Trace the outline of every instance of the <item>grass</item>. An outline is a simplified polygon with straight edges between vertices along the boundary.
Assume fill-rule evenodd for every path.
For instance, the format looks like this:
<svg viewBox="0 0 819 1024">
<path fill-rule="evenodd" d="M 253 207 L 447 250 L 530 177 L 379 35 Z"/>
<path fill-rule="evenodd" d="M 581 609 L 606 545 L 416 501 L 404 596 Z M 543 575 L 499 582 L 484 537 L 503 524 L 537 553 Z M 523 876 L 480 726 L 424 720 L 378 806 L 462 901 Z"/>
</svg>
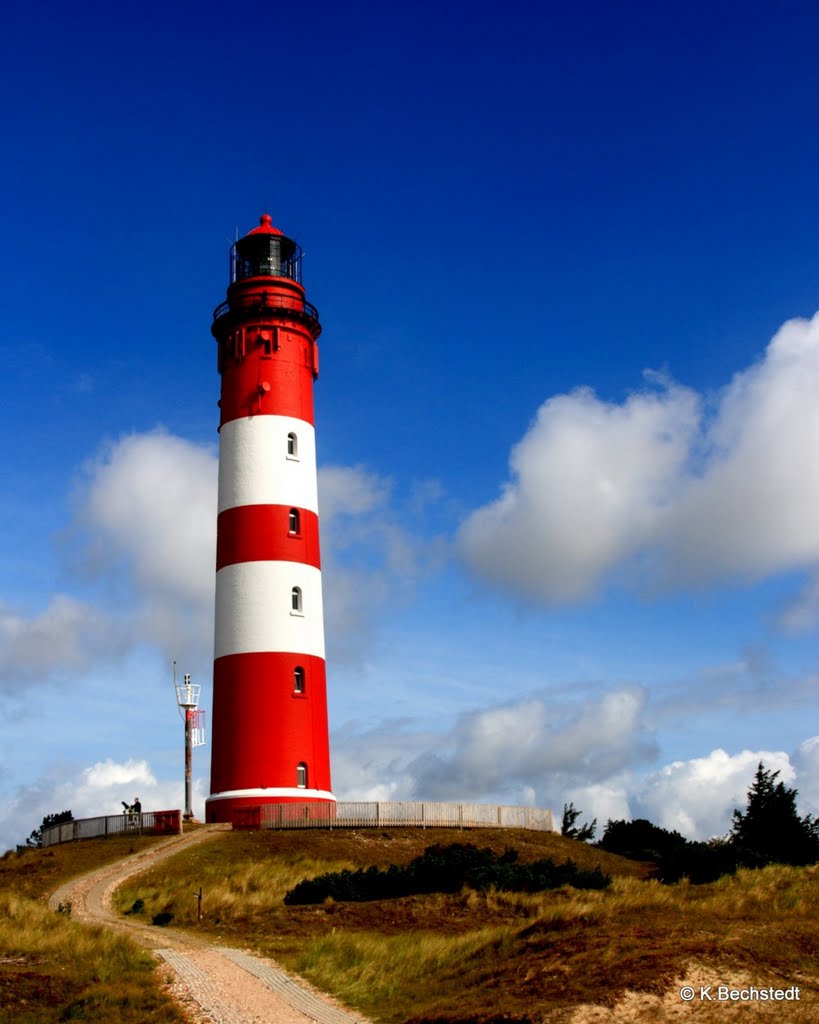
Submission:
<svg viewBox="0 0 819 1024">
<path fill-rule="evenodd" d="M 0 1024 L 48 1024 L 74 1020 L 97 1024 L 183 1024 L 186 1018 L 164 991 L 153 959 L 132 941 L 106 930 L 76 923 L 68 913 L 55 913 L 48 908 L 47 895 L 68 879 L 146 848 L 157 840 L 144 837 L 120 837 L 107 840 L 92 840 L 43 849 L 30 849 L 18 854 L 9 852 L 0 861 Z"/>
<path fill-rule="evenodd" d="M 161 840 L 154 837 L 118 836 L 107 839 L 78 841 L 50 847 L 44 849 L 28 848 L 18 853 L 9 850 L 0 859 L 0 892 L 11 889 L 19 895 L 25 895 L 35 899 L 42 899 L 61 884 L 78 875 L 121 859 L 129 854 L 147 849 Z"/>
<path fill-rule="evenodd" d="M 817 876 L 813 869 L 772 866 L 759 871 L 745 871 L 707 886 L 664 885 L 644 879 L 647 868 L 557 836 L 523 832 L 396 829 L 388 832 L 364 831 L 235 833 L 156 867 L 119 891 L 121 909 L 142 898 L 146 915 L 172 908 L 175 924 L 195 928 L 196 906 L 187 893 L 203 885 L 203 919 L 198 929 L 223 941 L 251 945 L 375 1019 L 395 1024 L 406 1022 L 572 1022 L 587 1006 L 612 1007 L 633 991 L 658 1000 L 677 990 L 693 970 L 713 984 L 801 985 L 802 1002 L 786 1007 L 787 1021 L 819 1021 L 819 925 L 815 919 Z M 548 856 L 558 861 L 572 857 L 583 867 L 599 867 L 616 877 L 609 891 L 579 891 L 568 887 L 543 894 L 464 891 L 456 895 L 437 894 L 359 904 L 326 902 L 320 906 L 284 907 L 283 896 L 299 879 L 345 868 L 405 864 L 433 842 L 465 842 L 497 849 L 514 846 L 524 862 Z M 770 1008 L 743 1007 L 747 1021 Z M 708 1006 L 691 1008 L 697 1019 L 710 1019 Z M 734 1012 L 716 1003 L 714 1013 Z"/>
<path fill-rule="evenodd" d="M 819 1022 L 819 922 L 816 919 L 818 868 L 768 867 L 759 871 L 744 870 L 706 886 L 645 881 L 646 867 L 553 835 L 508 830 L 358 830 L 220 833 L 211 841 L 183 852 L 128 880 L 116 895 L 116 904 L 124 912 L 140 900 L 139 919 L 148 922 L 158 913 L 174 913 L 173 922 L 219 942 L 254 948 L 384 1024 L 585 1024 L 616 1007 L 619 1015 L 611 1020 L 677 1019 L 678 1013 L 697 1021 L 732 1019 L 741 1012 L 744 1021 L 786 1019 L 791 1024 Z M 583 868 L 599 867 L 615 877 L 610 890 L 582 891 L 567 887 L 544 894 L 467 891 L 352 904 L 285 907 L 283 897 L 299 880 L 329 871 L 407 863 L 434 842 L 470 842 L 502 852 L 508 845 L 518 849 L 521 861 L 574 859 Z M 127 954 L 101 954 L 115 965 L 120 981 L 91 966 L 91 953 L 70 957 L 76 963 L 88 956 L 88 971 L 100 979 L 90 985 L 61 969 L 69 942 L 65 929 L 77 927 L 57 913 L 46 922 L 55 945 L 23 950 L 14 929 L 1 941 L 17 944 L 21 964 L 0 963 L 0 976 L 8 970 L 36 972 L 43 983 L 41 1002 L 80 1007 L 85 1020 L 120 1022 L 180 1020 L 158 1004 L 153 1016 L 128 1017 L 128 1001 L 137 998 L 123 988 L 150 976 L 150 971 L 124 958 Z M 803 993 L 799 1005 L 682 1005 L 676 993 L 682 983 L 799 986 Z M 58 878 L 103 843 L 70 844 L 52 851 L 35 851 L 17 860 L 31 895 L 53 888 Z M 37 1024 L 62 1018 L 53 1016 L 4 1015 L 0 988 L 0 1020 Z M 107 1016 L 104 1007 L 82 1002 L 98 990 L 112 1000 Z M 203 889 L 203 921 L 197 926 L 195 890 Z M 0 893 L 4 867 L 11 878 L 14 858 L 0 862 Z"/>
</svg>

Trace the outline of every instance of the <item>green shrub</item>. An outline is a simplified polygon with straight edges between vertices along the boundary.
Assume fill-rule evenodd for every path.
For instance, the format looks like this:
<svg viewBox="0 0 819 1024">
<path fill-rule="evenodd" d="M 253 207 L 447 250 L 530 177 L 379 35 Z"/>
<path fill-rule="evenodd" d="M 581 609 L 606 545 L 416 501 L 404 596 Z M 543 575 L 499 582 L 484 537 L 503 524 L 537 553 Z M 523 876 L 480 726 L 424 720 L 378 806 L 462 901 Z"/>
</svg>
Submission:
<svg viewBox="0 0 819 1024">
<path fill-rule="evenodd" d="M 393 864 L 385 870 L 374 867 L 330 873 L 301 881 L 286 894 L 284 902 L 289 905 L 321 903 L 329 897 L 338 902 L 360 902 L 394 898 L 425 893 L 457 893 L 466 886 L 479 890 L 493 887 L 500 890 L 534 892 L 569 885 L 579 888 L 600 889 L 609 885 L 611 879 L 598 869 L 590 871 L 580 869 L 571 861 L 558 865 L 548 858 L 525 866 L 517 864 L 518 852 L 510 849 L 499 856 L 489 849 L 479 849 L 471 844 L 453 844 L 449 846 L 433 845 L 403 868 Z"/>
</svg>

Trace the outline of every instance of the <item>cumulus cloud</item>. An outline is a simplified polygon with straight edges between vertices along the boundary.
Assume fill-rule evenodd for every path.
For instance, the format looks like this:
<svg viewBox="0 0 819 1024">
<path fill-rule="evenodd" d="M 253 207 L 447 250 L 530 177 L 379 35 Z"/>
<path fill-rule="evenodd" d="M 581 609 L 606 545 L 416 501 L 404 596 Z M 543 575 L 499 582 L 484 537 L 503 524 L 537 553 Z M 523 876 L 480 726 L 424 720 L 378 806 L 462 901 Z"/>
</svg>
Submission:
<svg viewBox="0 0 819 1024">
<path fill-rule="evenodd" d="M 399 598 L 408 591 L 424 569 L 426 558 L 421 546 L 398 522 L 391 505 L 391 482 L 361 467 L 325 466 L 318 470 L 319 505 L 321 520 L 322 568 L 325 622 L 329 655 L 338 661 L 358 661 L 371 636 L 371 629 L 376 610 L 390 598 Z"/>
<path fill-rule="evenodd" d="M 647 700 L 644 692 L 636 688 L 623 688 L 589 701 L 577 708 L 556 709 L 546 698 L 531 699 L 461 715 L 447 744 L 448 752 L 423 755 L 412 766 L 417 790 L 433 799 L 477 798 L 486 793 L 517 792 L 522 785 L 532 786 L 538 792 L 553 791 L 556 786 L 599 781 L 627 766 L 655 755 L 655 744 L 640 721 Z"/>
<path fill-rule="evenodd" d="M 689 839 L 704 839 L 729 833 L 734 809 L 743 809 L 760 760 L 788 786 L 797 788 L 799 814 L 819 813 L 819 736 L 806 739 L 792 755 L 776 750 L 744 750 L 731 754 L 719 748 L 702 757 L 673 762 L 646 773 L 640 765 L 657 756 L 653 740 L 641 722 L 644 699 L 641 692 L 626 689 L 603 695 L 580 709 L 552 710 L 539 698 L 464 714 L 450 730 L 438 733 L 414 729 L 411 720 L 387 721 L 360 731 L 349 725 L 333 734 L 334 790 L 341 800 L 402 800 L 415 799 L 513 803 L 551 808 L 558 822 L 564 804 L 574 802 L 584 822 L 597 818 L 599 839 L 608 820 L 645 818 L 664 828 L 678 831 Z"/>
<path fill-rule="evenodd" d="M 416 783 L 410 767 L 415 760 L 439 742 L 440 737 L 433 733 L 417 729 L 411 719 L 390 719 L 363 729 L 355 723 L 349 723 L 334 732 L 332 738 L 332 763 L 334 792 L 342 799 L 355 801 L 404 800 L 416 797 Z"/>
<path fill-rule="evenodd" d="M 205 665 L 212 649 L 218 456 L 214 447 L 196 444 L 162 430 L 129 435 L 107 446 L 87 464 L 77 488 L 75 523 L 64 540 L 75 568 L 88 580 L 103 585 L 107 605 L 117 613 L 87 612 L 101 632 L 106 621 L 118 636 L 125 632 L 133 643 L 153 643 L 168 657 Z M 391 504 L 391 482 L 361 467 L 327 466 L 318 469 L 321 518 L 325 620 L 328 646 L 336 657 L 355 659 L 369 638 L 372 620 L 379 606 L 418 576 L 421 563 L 418 546 L 401 526 Z"/>
<path fill-rule="evenodd" d="M 819 564 L 819 476 L 812 470 L 819 459 L 819 313 L 811 320 L 791 320 L 781 327 L 760 361 L 736 376 L 712 403 L 661 377 L 650 375 L 648 387 L 620 404 L 604 402 L 586 388 L 545 401 L 527 435 L 513 448 L 510 460 L 511 477 L 499 499 L 473 512 L 462 525 L 457 540 L 464 561 L 476 574 L 527 597 L 549 602 L 566 602 L 588 597 L 616 572 L 636 577 L 644 588 L 691 587 L 743 578 L 757 579 L 782 570 L 811 568 Z"/>
<path fill-rule="evenodd" d="M 574 600 L 590 593 L 603 574 L 629 555 L 634 555 L 657 530 L 676 489 L 696 431 L 699 407 L 695 394 L 682 388 L 660 383 L 661 391 L 634 394 L 621 406 L 603 403 L 587 388 L 548 400 L 539 410 L 535 423 L 513 450 L 510 461 L 513 479 L 498 500 L 473 513 L 460 528 L 459 547 L 469 566 L 492 581 L 510 586 L 526 595 L 553 600 Z"/>
<path fill-rule="evenodd" d="M 66 595 L 55 595 L 42 613 L 26 616 L 17 610 L 0 606 L 0 687 L 47 679 L 56 675 L 87 668 L 92 662 L 121 654 L 128 646 L 121 630 L 103 613 L 93 606 Z"/>
<path fill-rule="evenodd" d="M 128 583 L 135 603 L 132 621 L 135 634 L 160 645 L 168 657 L 209 653 L 212 646 L 218 452 L 162 431 L 127 436 L 109 447 L 90 465 L 79 494 L 78 519 L 84 538 L 82 560 L 92 574 Z M 404 532 L 394 523 L 389 510 L 390 482 L 360 467 L 330 466 L 318 470 L 322 539 L 325 621 L 328 643 L 342 656 L 352 656 L 367 638 L 374 609 L 385 600 L 396 574 L 412 575 L 413 552 Z"/>
<path fill-rule="evenodd" d="M 801 813 L 809 812 L 815 816 L 819 816 L 819 735 L 807 739 L 799 746 L 792 759 L 796 774 L 799 791 L 798 803 Z"/>
<path fill-rule="evenodd" d="M 677 831 L 689 839 L 706 839 L 727 834 L 731 831 L 734 809 L 744 810 L 758 764 L 763 761 L 767 769 L 779 772 L 779 781 L 798 790 L 797 807 L 800 815 L 816 814 L 819 809 L 819 736 L 806 739 L 792 755 L 782 751 L 744 749 L 732 755 L 719 747 L 703 757 L 671 763 L 642 777 L 628 771 L 611 777 L 602 784 L 576 788 L 567 794 L 584 812 L 583 818 L 598 817 L 600 835 L 607 819 L 645 818 L 664 828 Z"/>
<path fill-rule="evenodd" d="M 215 450 L 160 431 L 129 435 L 108 446 L 87 467 L 77 495 L 77 514 L 72 539 L 80 538 L 78 562 L 89 577 L 105 581 L 111 603 L 127 609 L 132 643 L 156 643 L 170 659 L 176 655 L 190 661 L 211 649 L 214 582 L 217 460 Z"/>
<path fill-rule="evenodd" d="M 665 828 L 675 830 L 690 838 L 725 834 L 730 829 L 732 809 L 745 807 L 747 792 L 758 764 L 762 759 L 768 768 L 782 771 L 781 780 L 789 784 L 795 775 L 785 752 L 755 751 L 746 750 L 732 756 L 721 749 L 716 749 L 705 757 L 670 764 L 648 777 L 632 798 L 635 817 L 644 817 Z"/>
<path fill-rule="evenodd" d="M 107 447 L 92 464 L 82 500 L 82 516 L 93 536 L 85 549 L 95 564 L 107 567 L 125 559 L 137 584 L 154 594 L 162 593 L 191 602 L 212 598 L 215 555 L 215 526 L 217 461 L 215 450 L 158 430 L 145 434 L 132 434 Z"/>
<path fill-rule="evenodd" d="M 60 538 L 63 555 L 79 586 L 91 594 L 85 599 L 57 594 L 43 611 L 35 614 L 0 603 L 0 687 L 50 678 L 64 671 L 82 671 L 101 659 L 120 656 L 133 647 L 147 644 L 158 647 L 168 661 L 178 659 L 197 672 L 205 671 L 212 654 L 218 457 L 214 446 L 197 444 L 159 429 L 146 433 L 135 433 L 108 444 L 85 465 L 75 488 L 75 520 Z M 397 521 L 389 481 L 360 467 L 329 466 L 318 469 L 321 514 L 325 624 L 329 649 L 337 659 L 357 660 L 370 638 L 373 618 L 389 596 L 400 594 L 421 572 L 421 549 Z"/>
<path fill-rule="evenodd" d="M 562 799 L 554 809 L 555 814 L 562 814 L 563 804 L 573 803 L 581 812 L 580 823 L 589 823 L 596 819 L 595 838 L 599 840 L 602 836 L 607 820 L 631 820 L 632 816 L 629 804 L 629 794 L 630 776 L 626 773 L 620 773 L 601 783 L 573 787 L 567 790 Z"/>
<path fill-rule="evenodd" d="M 540 804 L 550 805 L 562 799 L 568 788 L 602 783 L 611 775 L 656 756 L 656 745 L 642 720 L 647 696 L 641 689 L 624 687 L 577 705 L 559 707 L 545 697 L 538 696 L 462 714 L 450 730 L 437 733 L 415 729 L 410 721 L 386 722 L 363 731 L 348 727 L 333 735 L 333 752 L 336 794 L 345 799 L 418 799 Z"/>
<path fill-rule="evenodd" d="M 24 841 L 31 831 L 39 826 L 46 815 L 71 810 L 75 818 L 120 814 L 123 800 L 129 803 L 138 795 L 145 811 L 184 808 L 184 786 L 182 781 L 157 780 L 147 760 L 131 759 L 121 762 L 109 758 L 79 770 L 69 771 L 54 769 L 51 774 L 19 790 L 11 800 L 5 801 L 0 816 L 0 849 L 6 849 Z M 203 818 L 205 793 L 202 779 L 194 779 L 192 790 L 194 815 Z"/>
</svg>

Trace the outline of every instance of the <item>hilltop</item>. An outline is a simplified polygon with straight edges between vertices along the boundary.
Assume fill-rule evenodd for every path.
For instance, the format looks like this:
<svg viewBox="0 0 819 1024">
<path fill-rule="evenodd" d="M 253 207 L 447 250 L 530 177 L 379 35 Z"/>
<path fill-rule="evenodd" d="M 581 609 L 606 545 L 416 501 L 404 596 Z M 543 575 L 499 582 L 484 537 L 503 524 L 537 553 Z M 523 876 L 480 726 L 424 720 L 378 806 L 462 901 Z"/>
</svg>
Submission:
<svg viewBox="0 0 819 1024">
<path fill-rule="evenodd" d="M 646 867 L 555 834 L 501 830 L 398 829 L 228 833 L 174 857 L 123 885 L 116 900 L 119 909 L 147 924 L 157 915 L 214 941 L 256 949 L 374 1019 L 393 1024 L 435 1022 L 442 1024 L 585 1024 L 592 1021 L 653 1021 L 665 1013 L 706 1020 L 726 1012 L 723 1004 L 683 1004 L 678 995 L 681 984 L 801 986 L 801 1001 L 786 1006 L 756 1004 L 743 1008 L 745 1020 L 819 1021 L 819 982 L 816 971 L 819 931 L 815 918 L 816 874 L 813 868 L 768 867 L 702 886 L 645 881 Z M 371 902 L 284 906 L 283 895 L 301 879 L 338 869 L 406 864 L 431 844 L 468 842 L 497 851 L 516 848 L 521 862 L 574 859 L 581 868 L 599 867 L 614 878 L 610 888 L 600 891 L 564 889 L 535 894 L 466 891 Z M 100 839 L 11 857 L 0 862 L 0 890 L 22 889 L 36 902 L 68 876 L 128 852 Z M 2 1016 L 10 1007 L 7 984 L 0 1019 L 38 1023 L 54 1016 Z M 84 1019 L 113 1022 L 139 1020 L 109 1006 L 106 1015 Z M 55 975 L 56 964 L 27 962 L 28 974 Z M 197 925 L 194 891 L 203 888 L 202 921 Z M 150 1019 L 181 1020 L 168 1005 Z M 22 968 L 6 961 L 0 965 L 0 979 Z M 54 929 L 71 924 L 60 915 L 51 915 Z M 159 980 L 155 977 L 154 1003 L 161 1004 Z"/>
<path fill-rule="evenodd" d="M 399 829 L 231 833 L 124 886 L 117 897 L 120 910 L 141 906 L 142 915 L 173 914 L 172 925 L 195 928 L 222 941 L 252 946 L 373 1018 L 393 1023 L 581 1022 L 610 1007 L 627 1008 L 611 1020 L 652 1020 L 665 999 L 680 1011 L 679 986 L 695 977 L 716 984 L 803 985 L 802 1002 L 788 1006 L 788 1020 L 819 1020 L 819 986 L 815 969 L 819 938 L 814 912 L 816 879 L 812 869 L 777 867 L 740 873 L 707 886 L 664 885 L 644 879 L 649 868 L 555 834 L 504 830 Z M 325 903 L 319 906 L 284 906 L 283 895 L 300 880 L 337 869 L 406 864 L 432 843 L 468 842 L 500 852 L 512 846 L 524 863 L 546 857 L 601 868 L 613 877 L 611 888 L 601 891 L 558 890 L 536 894 L 463 891 L 364 903 Z M 198 926 L 190 885 L 203 887 L 203 919 Z M 634 1017 L 633 999 L 648 1001 Z M 767 1008 L 748 1007 L 748 1020 Z"/>
</svg>

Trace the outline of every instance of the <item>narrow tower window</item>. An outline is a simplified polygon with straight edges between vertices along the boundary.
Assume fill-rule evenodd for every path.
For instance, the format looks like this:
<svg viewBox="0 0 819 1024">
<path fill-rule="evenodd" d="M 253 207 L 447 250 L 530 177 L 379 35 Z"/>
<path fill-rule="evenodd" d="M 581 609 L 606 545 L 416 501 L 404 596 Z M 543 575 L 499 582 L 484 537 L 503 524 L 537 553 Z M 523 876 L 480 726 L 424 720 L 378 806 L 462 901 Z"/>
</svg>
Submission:
<svg viewBox="0 0 819 1024">
<path fill-rule="evenodd" d="M 291 609 L 293 613 L 301 614 L 303 610 L 302 605 L 302 592 L 300 587 L 292 587 L 291 596 Z"/>
<path fill-rule="evenodd" d="M 289 513 L 289 533 L 292 535 L 298 535 L 300 532 L 300 515 L 298 509 L 292 508 Z"/>
<path fill-rule="evenodd" d="M 307 788 L 307 766 L 305 762 L 300 762 L 297 767 L 297 788 Z"/>
<path fill-rule="evenodd" d="M 298 457 L 298 441 L 296 433 L 290 431 L 287 436 L 287 454 L 288 458 L 297 459 Z"/>
<path fill-rule="evenodd" d="M 293 675 L 294 693 L 299 694 L 303 694 L 305 690 L 305 672 L 304 668 L 300 666 L 296 666 Z"/>
</svg>

